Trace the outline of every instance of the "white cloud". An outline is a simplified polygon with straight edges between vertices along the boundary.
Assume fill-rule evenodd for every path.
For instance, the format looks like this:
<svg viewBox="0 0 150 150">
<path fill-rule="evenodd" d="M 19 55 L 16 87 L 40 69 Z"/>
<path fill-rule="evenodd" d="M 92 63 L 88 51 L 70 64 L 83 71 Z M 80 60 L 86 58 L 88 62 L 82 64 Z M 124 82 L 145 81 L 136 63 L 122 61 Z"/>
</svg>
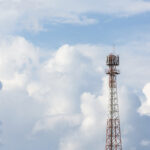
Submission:
<svg viewBox="0 0 150 150">
<path fill-rule="evenodd" d="M 89 149 L 96 149 L 104 147 L 105 144 L 100 142 L 104 140 L 105 136 L 106 120 L 106 113 L 108 98 L 108 91 L 107 80 L 104 78 L 102 82 L 101 79 L 104 74 L 104 70 L 98 68 L 103 68 L 104 63 L 105 53 L 104 49 L 109 48 L 104 46 L 78 45 L 74 46 L 64 45 L 57 50 L 57 51 L 53 53 L 49 60 L 45 62 L 40 69 L 39 72 L 38 80 L 30 83 L 28 86 L 27 90 L 30 96 L 37 100 L 37 98 L 41 102 L 47 103 L 47 108 L 44 113 L 42 118 L 34 125 L 33 131 L 35 135 L 43 131 L 52 132 L 52 130 L 56 131 L 63 132 L 58 138 L 60 142 L 60 150 L 64 150 L 64 148 L 82 150 L 89 146 L 88 150 Z M 120 97 L 119 101 L 122 107 L 120 107 L 122 127 L 123 133 L 123 138 L 125 135 L 127 136 L 134 131 L 132 125 L 128 124 L 129 118 L 133 110 L 132 107 L 133 105 L 131 99 L 135 99 L 137 98 L 130 95 L 127 88 L 120 88 Z M 127 144 L 131 141 L 125 139 Z"/>
<path fill-rule="evenodd" d="M 0 20 L 0 24 L 1 32 L 15 30 L 20 30 L 25 29 L 35 31 L 45 30 L 43 26 L 48 22 L 55 23 L 69 23 L 85 25 L 90 24 L 96 23 L 98 21 L 94 18 L 90 17 L 88 17 L 88 14 L 104 14 L 118 16 L 129 16 L 146 12 L 150 12 L 150 2 L 148 1 L 140 0 L 142 1 L 134 0 L 125 0 L 121 1 L 117 0 L 112 2 L 111 0 L 96 0 L 92 1 L 88 0 L 87 1 L 83 0 L 48 0 L 25 0 L 27 1 L 21 0 L 16 1 L 12 0 L 4 0 L 0 1 L 0 11 L 1 15 Z"/>
<path fill-rule="evenodd" d="M 105 110 L 106 103 L 105 99 L 102 99 L 107 95 L 99 96 L 93 95 L 90 93 L 83 93 L 81 97 L 81 105 L 80 103 L 81 110 L 82 120 L 80 120 L 80 126 L 73 131 L 69 134 L 64 137 L 61 138 L 60 145 L 60 150 L 65 150 L 63 149 L 70 150 L 76 150 L 91 149 L 93 148 L 97 150 L 100 148 L 104 148 L 104 143 L 102 142 L 104 137 L 105 132 L 106 118 L 106 114 L 104 110 Z M 104 105 L 105 102 L 105 107 Z M 95 145 L 94 143 L 95 141 Z"/>
<path fill-rule="evenodd" d="M 57 50 L 48 61 L 44 62 L 42 66 L 39 71 L 39 75 L 37 80 L 28 84 L 27 88 L 28 94 L 36 100 L 38 99 L 41 103 L 46 103 L 48 107 L 45 111 L 42 118 L 36 123 L 33 129 L 34 136 L 40 132 L 47 131 L 47 132 L 60 130 L 64 133 L 57 138 L 60 139 L 60 149 L 62 150 L 65 148 L 69 150 L 72 149 L 82 149 L 82 146 L 85 147 L 90 139 L 94 142 L 95 137 L 99 137 L 103 138 L 102 134 L 105 126 L 105 119 L 102 119 L 104 114 L 104 109 L 106 102 L 104 100 L 105 96 L 99 96 L 94 92 L 100 93 L 98 86 L 101 82 L 102 71 L 99 65 L 100 59 L 94 62 L 93 61 L 97 55 L 99 51 L 96 46 L 84 45 L 80 45 L 74 46 L 64 45 Z M 78 138 L 77 143 L 74 142 L 74 138 Z M 95 54 L 92 54 L 92 51 L 95 51 Z M 91 94 L 92 90 L 95 94 Z M 83 141 L 83 145 L 80 142 Z M 72 133 L 73 137 L 70 134 Z M 69 141 L 66 139 L 70 139 Z"/>
<path fill-rule="evenodd" d="M 143 91 L 143 92 L 146 98 L 146 100 L 142 100 L 141 102 L 141 106 L 138 111 L 141 115 L 146 115 L 150 116 L 150 91 L 149 93 L 150 89 L 150 83 L 148 83 L 144 86 Z"/>
<path fill-rule="evenodd" d="M 27 81 L 30 75 L 31 69 L 38 64 L 38 55 L 37 57 L 38 52 L 35 51 L 38 51 L 32 44 L 28 43 L 25 39 L 21 37 L 13 38 L 10 37 L 10 38 L 6 40 L 2 40 L 0 44 L 0 78 L 3 84 L 3 90 L 18 88 L 24 88 Z"/>
<path fill-rule="evenodd" d="M 142 140 L 141 143 L 142 146 L 150 146 L 150 141 L 146 140 Z"/>
<path fill-rule="evenodd" d="M 77 115 L 62 115 L 48 116 L 45 118 L 43 118 L 43 120 L 38 121 L 35 126 L 33 130 L 33 134 L 35 134 L 37 132 L 44 130 L 58 130 L 56 129 L 60 127 L 61 124 L 62 128 L 63 126 L 64 128 L 66 123 L 67 127 L 72 127 L 80 125 L 81 115 L 75 114 Z"/>
<path fill-rule="evenodd" d="M 4 87 L 0 95 L 0 109 L 2 112 L 0 116 L 3 120 L 5 125 L 5 131 L 9 137 L 5 137 L 8 141 L 13 143 L 15 139 L 13 136 L 15 134 L 19 141 L 27 142 L 32 148 L 36 145 L 42 147 L 41 140 L 45 141 L 47 138 L 47 143 L 57 145 L 56 149 L 65 150 L 104 149 L 105 143 L 102 141 L 105 141 L 106 113 L 108 98 L 108 92 L 107 81 L 104 77 L 105 58 L 108 53 L 109 46 L 97 45 L 76 45 L 72 46 L 68 45 L 64 45 L 57 50 L 49 54 L 49 52 L 44 52 L 49 55 L 40 63 L 40 59 L 42 51 L 38 49 L 33 45 L 21 37 L 9 38 L 9 40 L 3 40 L 0 44 L 0 78 L 2 81 Z M 120 108 L 121 124 L 123 139 L 125 146 L 129 149 L 136 146 L 130 143 L 134 142 L 131 135 L 136 132 L 135 128 L 140 130 L 137 126 L 133 126 L 133 122 L 130 120 L 138 119 L 136 111 L 139 101 L 139 97 L 140 93 L 132 91 L 137 90 L 141 90 L 141 83 L 144 84 L 149 80 L 149 73 L 147 70 L 147 74 L 143 80 L 141 79 L 140 83 L 136 81 L 144 74 L 138 71 L 143 69 L 143 64 L 147 64 L 149 61 L 149 51 L 146 51 L 150 45 L 143 44 L 139 44 L 147 47 L 137 46 L 136 49 L 134 44 L 130 44 L 126 46 L 120 46 L 121 64 L 121 77 L 119 77 L 119 98 Z M 28 143 L 26 138 L 23 139 L 19 137 L 26 137 L 31 131 L 32 133 L 33 140 Z M 14 146 L 17 144 L 6 144 L 16 150 L 18 149 Z M 128 48 L 134 51 L 127 53 L 123 51 Z M 148 97 L 149 86 L 144 91 Z M 132 69 L 136 64 L 139 70 L 134 70 Z M 147 56 L 141 55 L 142 51 L 143 49 Z M 51 134 L 45 138 L 43 134 Z M 137 138 L 141 137 L 143 135 L 139 134 Z M 130 78 L 126 75 L 130 73 Z M 19 145 L 24 145 L 24 142 Z M 135 61 L 135 54 L 137 59 Z M 18 128 L 15 127 L 17 123 Z M 24 147 L 23 150 L 28 148 Z M 142 62 L 143 58 L 145 62 Z"/>
<path fill-rule="evenodd" d="M 86 80 L 89 78 L 94 79 L 94 78 L 99 76 L 100 75 L 99 71 L 97 71 L 98 64 L 93 64 L 90 57 L 93 57 L 91 56 L 87 57 L 87 53 L 81 52 L 81 48 L 67 45 L 64 45 L 56 51 L 50 59 L 45 63 L 44 64 L 40 71 L 40 74 L 39 79 L 36 83 L 32 82 L 28 85 L 27 90 L 30 96 L 35 97 L 33 98 L 38 99 L 41 101 L 45 101 L 49 104 L 49 108 L 45 113 L 45 115 L 54 116 L 59 117 L 57 116 L 58 114 L 60 118 L 66 117 L 71 115 L 68 114 L 75 114 L 75 117 L 78 111 L 80 111 L 80 97 L 84 91 L 83 89 L 87 90 L 91 89 L 86 85 L 88 84 L 92 84 L 90 85 L 96 84 L 96 82 L 91 80 L 87 83 Z M 94 72 L 98 73 L 95 77 Z M 87 46 L 85 46 L 85 47 L 87 51 Z M 84 77 L 87 76 L 87 78 Z M 74 115 L 71 116 L 74 117 Z"/>
</svg>

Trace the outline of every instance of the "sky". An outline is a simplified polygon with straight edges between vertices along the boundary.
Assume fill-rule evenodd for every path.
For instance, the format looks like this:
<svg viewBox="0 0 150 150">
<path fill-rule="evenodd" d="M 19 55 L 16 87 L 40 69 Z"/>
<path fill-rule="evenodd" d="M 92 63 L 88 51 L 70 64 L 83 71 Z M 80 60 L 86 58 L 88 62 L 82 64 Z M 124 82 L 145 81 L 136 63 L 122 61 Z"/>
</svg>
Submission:
<svg viewBox="0 0 150 150">
<path fill-rule="evenodd" d="M 118 95 L 120 110 L 121 130 L 123 150 L 150 150 L 150 72 L 149 66 L 150 62 L 150 0 L 86 0 L 0 0 L 0 149 L 4 150 L 100 150 L 105 149 L 106 127 L 109 91 L 108 86 L 108 78 L 104 71 L 107 69 L 106 62 L 106 56 L 112 52 L 120 56 L 120 64 L 119 68 L 121 73 L 117 78 L 118 88 Z M 113 51 L 113 45 L 115 45 L 115 51 Z"/>
</svg>

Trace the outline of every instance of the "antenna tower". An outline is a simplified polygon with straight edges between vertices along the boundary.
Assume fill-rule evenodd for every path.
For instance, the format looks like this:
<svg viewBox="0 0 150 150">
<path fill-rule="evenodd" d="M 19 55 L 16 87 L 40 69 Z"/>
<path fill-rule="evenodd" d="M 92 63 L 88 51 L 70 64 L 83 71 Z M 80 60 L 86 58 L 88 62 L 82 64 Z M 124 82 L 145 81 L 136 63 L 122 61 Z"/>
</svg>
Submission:
<svg viewBox="0 0 150 150">
<path fill-rule="evenodd" d="M 105 150 L 122 150 L 121 134 L 120 127 L 119 107 L 118 102 L 117 91 L 117 87 L 116 76 L 120 73 L 118 69 L 115 67 L 119 66 L 119 56 L 113 55 L 115 54 L 109 54 L 111 55 L 107 56 L 107 60 L 106 63 L 109 68 L 106 72 L 109 76 L 109 88 L 110 92 L 109 97 L 109 109 L 107 122 L 106 137 L 106 143 Z"/>
</svg>

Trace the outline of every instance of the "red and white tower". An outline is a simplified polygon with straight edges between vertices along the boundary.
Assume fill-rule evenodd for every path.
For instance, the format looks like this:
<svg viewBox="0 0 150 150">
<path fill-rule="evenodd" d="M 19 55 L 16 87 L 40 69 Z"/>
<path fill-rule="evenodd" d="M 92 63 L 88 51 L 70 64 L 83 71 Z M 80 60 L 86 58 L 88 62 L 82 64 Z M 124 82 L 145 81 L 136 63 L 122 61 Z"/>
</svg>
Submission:
<svg viewBox="0 0 150 150">
<path fill-rule="evenodd" d="M 118 103 L 117 90 L 117 86 L 116 77 L 119 73 L 120 75 L 119 69 L 118 71 L 116 67 L 119 66 L 119 56 L 113 55 L 115 54 L 110 54 L 107 58 L 106 64 L 107 64 L 109 68 L 106 72 L 109 76 L 109 88 L 110 92 L 109 97 L 109 109 L 107 122 L 106 137 L 106 143 L 105 150 L 122 150 L 121 134 L 120 127 L 119 107 Z"/>
</svg>

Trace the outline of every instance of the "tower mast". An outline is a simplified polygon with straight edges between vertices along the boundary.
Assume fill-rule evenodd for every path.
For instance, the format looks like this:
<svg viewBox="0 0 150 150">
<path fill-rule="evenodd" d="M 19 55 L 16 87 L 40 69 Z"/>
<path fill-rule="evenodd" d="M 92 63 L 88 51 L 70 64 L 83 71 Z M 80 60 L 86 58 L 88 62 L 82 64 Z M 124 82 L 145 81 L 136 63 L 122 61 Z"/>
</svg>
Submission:
<svg viewBox="0 0 150 150">
<path fill-rule="evenodd" d="M 108 69 L 105 73 L 109 75 L 109 92 L 110 90 L 109 97 L 109 109 L 107 122 L 106 137 L 106 143 L 105 150 L 122 150 L 121 134 L 120 127 L 119 107 L 118 102 L 117 91 L 117 87 L 116 76 L 121 73 L 119 71 L 117 68 L 118 65 L 119 67 L 119 56 L 113 55 L 115 54 L 110 54 L 111 55 L 107 56 L 107 60 L 106 63 L 109 68 Z"/>
</svg>

